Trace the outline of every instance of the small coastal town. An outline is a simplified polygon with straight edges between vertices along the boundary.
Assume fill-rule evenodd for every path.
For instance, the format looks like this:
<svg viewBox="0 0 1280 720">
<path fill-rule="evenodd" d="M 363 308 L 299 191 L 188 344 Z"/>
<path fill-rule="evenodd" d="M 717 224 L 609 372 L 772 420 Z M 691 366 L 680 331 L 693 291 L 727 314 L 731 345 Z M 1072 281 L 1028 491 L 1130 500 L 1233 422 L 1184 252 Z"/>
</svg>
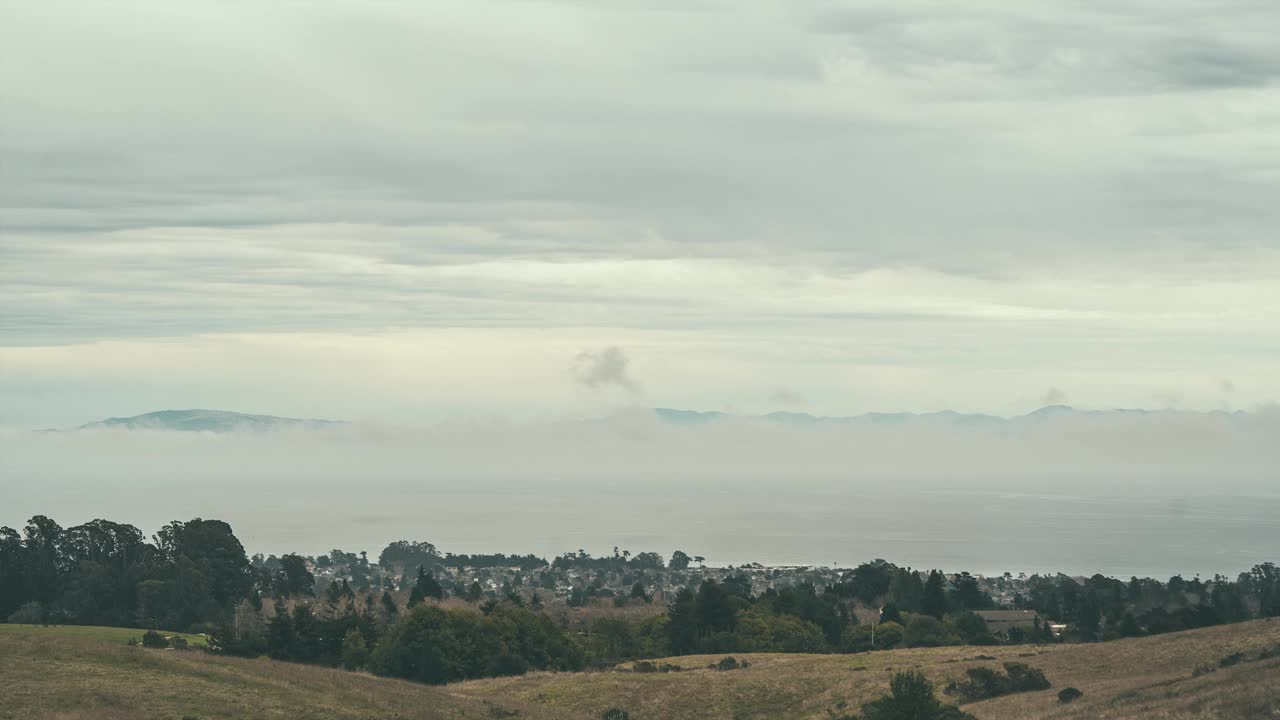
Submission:
<svg viewBox="0 0 1280 720">
<path fill-rule="evenodd" d="M 355 554 L 334 550 L 330 554 L 303 558 L 314 577 L 316 596 L 335 595 L 345 580 L 353 590 L 381 590 L 396 598 L 411 593 L 420 566 L 441 586 L 441 603 L 498 603 L 540 610 L 560 619 L 563 625 L 585 624 L 594 611 L 612 610 L 636 616 L 661 614 L 682 589 L 695 590 L 707 581 L 733 587 L 750 596 L 761 596 L 787 588 L 812 588 L 817 595 L 833 591 L 863 569 L 889 571 L 900 570 L 881 558 L 856 567 L 804 565 L 768 566 L 757 563 L 721 566 L 708 565 L 703 557 L 676 551 L 668 561 L 656 553 L 633 553 L 615 548 L 611 556 L 593 557 L 581 550 L 548 561 L 531 555 L 439 555 L 429 543 L 400 542 L 390 545 L 380 563 L 369 561 L 366 553 Z M 942 574 L 949 594 L 964 583 L 976 589 L 979 607 L 971 608 L 997 637 L 1007 638 L 1011 629 L 1029 630 L 1042 625 L 1058 638 L 1068 626 L 1027 607 L 1036 583 L 1068 581 L 1084 588 L 1090 578 L 1060 574 L 1049 576 L 1006 573 L 992 577 L 964 572 Z M 884 598 L 871 598 L 869 602 L 853 601 L 851 611 L 859 622 L 878 622 Z M 279 565 L 279 558 L 255 555 L 254 567 L 268 569 Z M 930 571 L 910 569 L 923 585 L 929 580 Z"/>
</svg>

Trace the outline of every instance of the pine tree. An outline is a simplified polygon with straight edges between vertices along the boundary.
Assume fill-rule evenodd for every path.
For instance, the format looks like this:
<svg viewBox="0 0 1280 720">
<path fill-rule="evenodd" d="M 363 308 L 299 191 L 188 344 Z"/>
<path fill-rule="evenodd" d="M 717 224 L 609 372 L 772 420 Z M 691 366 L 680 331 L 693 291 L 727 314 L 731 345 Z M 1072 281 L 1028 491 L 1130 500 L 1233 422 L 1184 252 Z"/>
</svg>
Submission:
<svg viewBox="0 0 1280 720">
<path fill-rule="evenodd" d="M 945 578 L 939 570 L 932 570 L 925 584 L 923 597 L 921 603 L 921 609 L 924 614 L 940 619 L 946 614 L 948 607 L 945 588 Z"/>
<path fill-rule="evenodd" d="M 418 574 L 417 579 L 411 591 L 407 606 L 410 610 L 415 607 L 423 601 L 425 597 L 424 590 L 424 585 L 425 573 L 421 565 L 418 570 Z"/>
<path fill-rule="evenodd" d="M 398 608 L 389 591 L 384 591 L 380 601 L 388 623 L 393 623 L 398 614 Z"/>
<path fill-rule="evenodd" d="M 444 599 L 444 589 L 434 577 L 421 566 L 419 566 L 416 581 L 410 596 L 408 607 L 413 608 L 429 597 L 438 600 Z"/>
</svg>

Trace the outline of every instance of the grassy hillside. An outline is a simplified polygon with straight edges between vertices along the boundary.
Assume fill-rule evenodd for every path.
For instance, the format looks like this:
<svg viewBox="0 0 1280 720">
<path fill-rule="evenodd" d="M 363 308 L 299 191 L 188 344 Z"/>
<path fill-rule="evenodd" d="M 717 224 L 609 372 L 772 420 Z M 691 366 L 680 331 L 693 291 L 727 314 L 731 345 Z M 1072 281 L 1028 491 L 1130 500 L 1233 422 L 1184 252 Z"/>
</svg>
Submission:
<svg viewBox="0 0 1280 720">
<path fill-rule="evenodd" d="M 490 720 L 496 717 L 516 717 L 547 720 L 564 716 L 515 701 L 455 698 L 446 690 L 337 670 L 261 660 L 220 657 L 197 651 L 150 650 L 129 646 L 106 628 L 31 628 L 0 625 L 0 720 L 126 720 L 161 718 L 168 720 L 250 718 L 323 718 L 337 720 Z"/>
<path fill-rule="evenodd" d="M 667 660 L 692 671 L 664 674 L 594 673 L 575 675 L 542 675 L 475 681 L 450 686 L 453 693 L 470 698 L 513 697 L 533 704 L 598 718 L 604 710 L 616 706 L 628 711 L 634 720 L 806 718 L 822 719 L 854 712 L 864 703 L 883 694 L 894 671 L 920 670 L 941 687 L 948 679 L 962 679 L 966 668 L 982 665 L 998 669 L 1003 661 L 1025 662 L 1044 671 L 1054 688 L 966 705 L 965 710 L 984 720 L 1030 720 L 1036 718 L 1269 718 L 1280 712 L 1280 657 L 1217 669 L 1220 659 L 1237 652 L 1253 657 L 1263 649 L 1280 650 L 1280 620 L 1254 622 L 1095 645 L 1019 646 L 988 648 L 966 647 L 915 649 L 841 656 L 766 654 L 736 656 L 752 663 L 749 668 L 724 672 L 705 669 L 721 656 L 680 657 Z M 1068 706 L 1057 703 L 1057 691 L 1070 685 L 1084 691 L 1084 697 Z M 1192 677 L 1200 665 L 1214 666 L 1214 672 Z"/>
<path fill-rule="evenodd" d="M 609 672 L 566 674 L 539 673 L 517 678 L 474 681 L 436 688 L 334 670 L 267 661 L 217 657 L 195 652 L 145 650 L 124 646 L 129 630 L 0 626 L 0 718 L 51 720 L 162 718 L 347 718 L 454 719 L 511 717 L 569 720 L 594 720 L 610 707 L 624 708 L 634 720 L 667 720 L 775 718 L 827 720 L 884 693 L 892 672 L 916 668 L 940 684 L 976 665 L 995 667 L 1007 660 L 1026 662 L 1045 671 L 1054 688 L 966 705 L 965 709 L 983 720 L 1066 718 L 1256 719 L 1280 716 L 1280 657 L 1254 660 L 1263 649 L 1280 649 L 1280 620 L 1255 622 L 1098 645 L 1035 647 L 917 649 L 848 656 L 741 654 L 752 666 L 725 672 L 705 669 L 721 656 L 671 658 L 688 671 L 664 674 Z M 1069 685 L 1084 690 L 1084 697 L 1070 705 L 1057 704 L 1056 691 Z M 1243 652 L 1245 661 L 1219 668 L 1220 659 Z M 1214 671 L 1193 674 L 1201 665 Z"/>
</svg>

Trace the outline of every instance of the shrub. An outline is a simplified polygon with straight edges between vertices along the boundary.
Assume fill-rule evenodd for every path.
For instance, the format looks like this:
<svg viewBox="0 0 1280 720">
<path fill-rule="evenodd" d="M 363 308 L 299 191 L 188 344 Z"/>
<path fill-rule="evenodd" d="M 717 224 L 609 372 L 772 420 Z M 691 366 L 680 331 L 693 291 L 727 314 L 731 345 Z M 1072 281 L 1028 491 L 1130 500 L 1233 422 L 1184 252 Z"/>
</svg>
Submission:
<svg viewBox="0 0 1280 720">
<path fill-rule="evenodd" d="M 629 714 L 624 710 L 615 707 L 607 710 L 601 715 L 601 720 L 629 720 Z"/>
<path fill-rule="evenodd" d="M 1243 653 L 1234 653 L 1220 659 L 1218 663 L 1218 667 L 1225 668 L 1233 666 L 1241 662 L 1244 658 Z"/>
<path fill-rule="evenodd" d="M 945 694 L 959 697 L 962 702 L 973 702 L 1007 694 L 1047 689 L 1051 685 L 1041 670 L 1022 663 L 1010 662 L 1004 664 L 1005 675 L 987 667 L 974 667 L 966 670 L 967 679 L 962 682 L 950 682 L 944 690 Z"/>
<path fill-rule="evenodd" d="M 1069 687 L 1060 691 L 1057 696 L 1059 703 L 1067 704 L 1083 696 L 1083 692 L 1074 687 Z"/>
<path fill-rule="evenodd" d="M 1051 684 L 1041 670 L 1022 663 L 1009 662 L 1003 664 L 1008 675 L 1010 692 L 1017 692 L 1036 691 L 1050 688 Z"/>
<path fill-rule="evenodd" d="M 750 667 L 750 663 L 746 661 L 738 661 L 732 657 L 726 657 L 721 660 L 708 666 L 711 669 L 726 671 L 740 669 L 744 669 Z"/>
<path fill-rule="evenodd" d="M 187 640 L 180 636 L 174 636 L 169 641 L 170 647 L 176 650 L 185 650 L 189 649 L 189 644 Z"/>
<path fill-rule="evenodd" d="M 896 673 L 891 682 L 890 694 L 864 705 L 862 711 L 862 720 L 974 720 L 973 716 L 952 705 L 945 705 L 936 699 L 932 685 L 923 674 L 915 672 Z"/>
<path fill-rule="evenodd" d="M 155 649 L 166 648 L 170 645 L 164 636 L 154 630 L 150 630 L 142 635 L 142 647 Z"/>
<path fill-rule="evenodd" d="M 984 699 L 995 697 L 1009 693 L 1008 678 L 1001 675 L 993 669 L 984 667 L 975 667 L 966 669 L 967 679 L 963 682 L 951 682 L 944 689 L 945 694 L 959 697 L 962 702 L 973 702 Z"/>
</svg>

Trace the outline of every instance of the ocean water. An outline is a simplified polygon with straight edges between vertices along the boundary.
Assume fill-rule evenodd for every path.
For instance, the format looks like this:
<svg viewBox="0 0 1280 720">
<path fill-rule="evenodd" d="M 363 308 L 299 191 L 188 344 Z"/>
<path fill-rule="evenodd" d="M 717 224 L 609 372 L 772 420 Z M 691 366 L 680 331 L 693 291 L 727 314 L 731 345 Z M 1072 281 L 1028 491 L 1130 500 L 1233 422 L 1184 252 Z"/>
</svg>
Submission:
<svg viewBox="0 0 1280 720">
<path fill-rule="evenodd" d="M 963 462 L 885 463 L 864 447 L 851 453 L 845 438 L 789 439 L 766 452 L 741 438 L 713 444 L 698 436 L 583 444 L 581 436 L 476 435 L 469 431 L 451 434 L 300 435 L 239 437 L 173 433 L 15 434 L 0 437 L 0 525 L 19 527 L 33 514 L 47 514 L 66 526 L 100 517 L 134 524 L 149 534 L 173 519 L 218 518 L 230 522 L 249 552 L 317 554 L 335 548 L 377 554 L 390 540 L 423 539 L 451 552 L 533 552 L 547 557 L 580 549 L 603 555 L 617 546 L 634 552 L 683 550 L 715 564 L 850 565 L 877 558 L 915 567 L 984 573 L 1057 572 L 1118 576 L 1233 575 L 1263 561 L 1280 561 L 1280 498 L 1267 457 L 1210 456 L 1194 462 L 1010 464 L 993 459 L 990 447 Z M 817 458 L 817 450 L 831 447 L 832 456 Z"/>
</svg>

